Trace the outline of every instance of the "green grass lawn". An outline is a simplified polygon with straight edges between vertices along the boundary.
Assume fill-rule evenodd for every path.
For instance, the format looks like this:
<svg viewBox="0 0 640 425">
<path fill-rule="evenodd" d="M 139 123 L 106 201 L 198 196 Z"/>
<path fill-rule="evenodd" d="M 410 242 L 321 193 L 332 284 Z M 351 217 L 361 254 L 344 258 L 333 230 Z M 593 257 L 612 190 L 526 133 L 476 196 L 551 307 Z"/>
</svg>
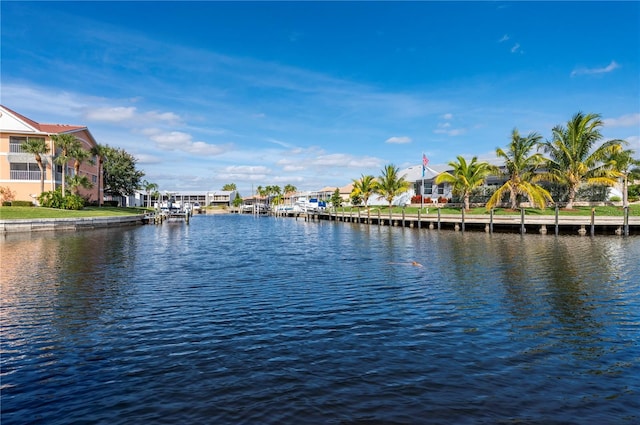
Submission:
<svg viewBox="0 0 640 425">
<path fill-rule="evenodd" d="M 3 207 L 0 207 L 0 219 L 30 219 L 53 218 L 99 217 L 136 215 L 141 214 L 148 210 L 144 208 L 108 207 L 86 207 L 81 210 L 67 210 L 39 207 Z"/>
<path fill-rule="evenodd" d="M 86 207 L 81 210 L 66 210 L 38 207 L 0 207 L 0 219 L 30 219 L 53 218 L 96 217 L 133 215 L 142 214 L 148 210 L 144 208 L 104 207 Z M 595 207 L 596 216 L 623 216 L 623 208 L 610 206 Z M 577 207 L 573 210 L 560 210 L 559 215 L 564 216 L 590 216 L 592 207 Z M 529 216 L 538 215 L 555 215 L 555 208 L 548 208 L 543 210 L 531 208 L 525 208 L 525 214 Z M 521 215 L 519 210 L 498 209 L 493 210 L 495 215 Z M 377 216 L 379 209 L 381 215 L 389 215 L 388 207 L 371 207 L 371 216 Z M 461 214 L 461 208 L 452 208 L 444 207 L 439 209 L 441 214 Z M 476 215 L 489 214 L 485 208 L 473 208 L 469 211 L 465 211 L 467 215 Z M 640 204 L 632 204 L 629 208 L 629 216 L 640 216 Z M 422 215 L 437 215 L 437 207 L 422 208 Z M 406 207 L 404 210 L 406 214 L 418 214 L 419 207 Z M 338 208 L 338 213 L 353 211 L 355 215 L 359 208 Z M 403 208 L 395 207 L 391 210 L 395 214 L 402 214 Z M 366 208 L 360 208 L 360 215 L 367 215 Z"/>
</svg>

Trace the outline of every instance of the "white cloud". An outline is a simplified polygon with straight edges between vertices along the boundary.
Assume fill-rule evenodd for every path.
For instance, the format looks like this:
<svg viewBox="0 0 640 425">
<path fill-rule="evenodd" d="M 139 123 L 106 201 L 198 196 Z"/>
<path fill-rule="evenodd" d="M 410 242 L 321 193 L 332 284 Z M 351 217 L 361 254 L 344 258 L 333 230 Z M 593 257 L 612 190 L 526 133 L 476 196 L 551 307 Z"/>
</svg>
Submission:
<svg viewBox="0 0 640 425">
<path fill-rule="evenodd" d="M 305 167 L 298 165 L 286 165 L 283 167 L 283 171 L 290 172 L 292 172 L 304 170 Z"/>
<path fill-rule="evenodd" d="M 509 40 L 511 38 L 506 34 L 504 35 L 503 35 L 501 39 L 498 40 L 499 43 L 501 43 Z"/>
<path fill-rule="evenodd" d="M 627 114 L 620 117 L 603 119 L 604 125 L 612 127 L 640 126 L 640 113 L 635 113 L 631 114 Z"/>
<path fill-rule="evenodd" d="M 267 138 L 269 139 L 265 139 L 269 142 L 280 146 L 286 148 L 294 148 L 294 146 L 292 144 L 275 139 L 271 138 Z"/>
<path fill-rule="evenodd" d="M 356 168 L 366 168 L 379 167 L 381 163 L 379 159 L 371 157 L 367 157 L 357 158 L 351 155 L 345 154 L 330 154 L 319 156 L 311 161 L 313 165 Z"/>
<path fill-rule="evenodd" d="M 442 115 L 442 118 L 446 120 L 451 120 L 453 118 L 453 114 L 449 113 L 445 113 L 447 114 Z"/>
<path fill-rule="evenodd" d="M 639 154 L 640 156 L 640 136 L 631 136 L 625 139 L 629 144 L 628 149 L 633 149 L 636 153 L 636 157 L 637 159 Z"/>
<path fill-rule="evenodd" d="M 223 173 L 244 174 L 266 174 L 272 171 L 268 167 L 264 166 L 240 165 L 236 166 L 231 166 L 225 167 L 219 171 Z"/>
<path fill-rule="evenodd" d="M 612 60 L 611 63 L 605 67 L 601 68 L 580 68 L 576 69 L 571 72 L 571 77 L 579 75 L 590 75 L 608 73 L 620 67 L 618 63 Z"/>
<path fill-rule="evenodd" d="M 215 174 L 218 180 L 240 181 L 251 182 L 256 182 L 262 185 L 269 175 L 271 171 L 270 169 L 264 166 L 257 166 L 241 165 L 239 166 L 228 166 L 216 171 Z"/>
<path fill-rule="evenodd" d="M 105 106 L 107 107 L 87 108 L 84 115 L 85 119 L 92 121 L 130 124 L 132 127 L 142 122 L 148 124 L 158 123 L 172 125 L 182 122 L 179 116 L 172 112 L 168 112 L 150 111 L 142 113 L 138 112 L 137 107 L 127 106 Z"/>
<path fill-rule="evenodd" d="M 385 143 L 394 144 L 405 144 L 413 142 L 411 141 L 413 140 L 409 137 L 405 136 L 395 136 L 388 138 L 385 142 Z"/>
<path fill-rule="evenodd" d="M 453 129 L 449 129 L 447 124 L 440 126 L 436 129 L 435 128 L 434 133 L 439 134 L 445 134 L 451 136 L 458 136 L 466 133 L 467 130 L 463 128 Z"/>
<path fill-rule="evenodd" d="M 168 124 L 176 124 L 181 121 L 180 117 L 176 114 L 172 112 L 167 112 L 149 111 L 144 115 L 152 121 L 156 121 L 165 122 Z"/>
<path fill-rule="evenodd" d="M 157 147 L 163 150 L 170 151 L 179 151 L 202 156 L 215 156 L 226 152 L 232 149 L 232 145 L 218 145 L 210 144 L 200 141 L 192 141 L 192 136 L 186 132 L 175 131 L 165 132 L 156 128 L 143 129 L 141 133 L 145 135 L 151 140 L 155 142 Z"/>
<path fill-rule="evenodd" d="M 451 136 L 457 136 L 466 133 L 467 130 L 463 128 L 452 128 L 451 122 L 442 122 L 437 124 L 437 128 L 433 132 L 436 134 L 445 134 Z M 451 119 L 453 115 L 449 114 L 446 114 L 447 119 Z"/>
<path fill-rule="evenodd" d="M 511 49 L 511 53 L 515 53 L 519 51 L 521 46 L 520 45 L 519 43 L 515 43 L 515 44 Z"/>
<path fill-rule="evenodd" d="M 159 157 L 154 155 L 144 154 L 136 154 L 134 155 L 138 162 L 138 163 L 143 164 L 158 164 L 163 162 L 163 159 Z"/>
<path fill-rule="evenodd" d="M 4 80 L 2 83 L 2 101 L 4 105 L 28 117 L 40 122 L 51 122 L 46 120 L 39 120 L 38 115 L 44 114 L 52 116 L 77 117 L 79 110 L 85 107 L 85 103 L 78 100 L 78 96 L 73 93 L 59 90 L 54 90 L 47 87 L 35 85 L 7 84 Z M 32 113 L 36 115 L 31 116 Z"/>
<path fill-rule="evenodd" d="M 85 114 L 85 118 L 89 120 L 107 122 L 114 122 L 129 121 L 134 118 L 136 111 L 136 107 L 100 107 L 102 108 L 88 109 Z"/>
</svg>

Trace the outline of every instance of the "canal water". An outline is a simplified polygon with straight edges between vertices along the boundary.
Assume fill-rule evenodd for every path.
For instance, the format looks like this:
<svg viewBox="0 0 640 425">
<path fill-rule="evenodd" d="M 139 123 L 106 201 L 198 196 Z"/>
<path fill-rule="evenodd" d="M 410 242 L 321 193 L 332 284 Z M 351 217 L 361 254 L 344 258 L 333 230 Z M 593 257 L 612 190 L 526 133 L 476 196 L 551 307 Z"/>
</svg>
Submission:
<svg viewBox="0 0 640 425">
<path fill-rule="evenodd" d="M 500 423 L 539 424 L 640 423 L 640 238 L 494 234 L 429 230 L 250 216 L 195 216 L 191 222 L 74 232 L 10 235 L 1 240 L 1 424 L 177 424 L 455 424 Z"/>
</svg>

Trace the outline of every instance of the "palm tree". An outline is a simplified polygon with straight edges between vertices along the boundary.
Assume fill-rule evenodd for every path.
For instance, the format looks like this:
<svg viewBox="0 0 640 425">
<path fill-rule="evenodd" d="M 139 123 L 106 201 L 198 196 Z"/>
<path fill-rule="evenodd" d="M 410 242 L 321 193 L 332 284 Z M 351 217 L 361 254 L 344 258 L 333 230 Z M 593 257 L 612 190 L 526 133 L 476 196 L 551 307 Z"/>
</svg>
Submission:
<svg viewBox="0 0 640 425">
<path fill-rule="evenodd" d="M 79 195 L 79 188 L 82 187 L 86 189 L 89 189 L 93 187 L 93 184 L 86 175 L 76 174 L 67 178 L 67 183 L 71 192 L 76 195 Z"/>
<path fill-rule="evenodd" d="M 42 160 L 42 156 L 49 153 L 50 149 L 46 142 L 44 138 L 33 138 L 29 137 L 27 141 L 23 145 L 22 143 L 22 148 L 25 152 L 33 154 L 40 170 L 40 193 L 44 192 L 44 183 L 46 171 L 46 167 Z"/>
<path fill-rule="evenodd" d="M 546 159 L 539 153 L 531 154 L 532 150 L 540 144 L 541 136 L 534 132 L 529 133 L 525 138 L 521 136 L 515 128 L 512 132 L 511 141 L 506 152 L 500 148 L 496 149 L 497 158 L 503 158 L 505 162 L 506 172 L 500 174 L 506 175 L 508 179 L 492 196 L 486 204 L 486 209 L 491 209 L 499 203 L 506 192 L 510 193 L 510 207 L 515 210 L 518 206 L 518 195 L 525 195 L 534 206 L 538 205 L 543 209 L 548 201 L 552 201 L 550 193 L 542 187 L 536 184 L 536 171 L 545 164 Z"/>
<path fill-rule="evenodd" d="M 588 184 L 601 184 L 609 186 L 613 186 L 620 175 L 607 160 L 612 155 L 622 150 L 623 141 L 618 139 L 610 140 L 598 145 L 602 136 L 599 129 L 603 124 L 600 114 L 585 114 L 578 112 L 568 122 L 566 128 L 559 125 L 552 129 L 552 139 L 542 144 L 545 152 L 549 153 L 548 172 L 541 176 L 543 179 L 566 185 L 568 189 L 568 196 L 567 209 L 572 209 L 579 186 L 584 182 Z"/>
<path fill-rule="evenodd" d="M 90 151 L 86 150 L 82 147 L 81 143 L 78 143 L 73 150 L 69 152 L 70 157 L 74 160 L 74 175 L 78 175 L 81 163 L 85 161 L 91 157 Z"/>
<path fill-rule="evenodd" d="M 271 193 L 276 196 L 274 196 L 274 203 L 275 205 L 279 205 L 280 204 L 282 199 L 281 198 L 282 190 L 280 186 L 278 185 L 273 185 L 275 186 L 271 186 Z"/>
<path fill-rule="evenodd" d="M 609 162 L 611 162 L 614 169 L 619 173 L 623 181 L 623 206 L 628 207 L 628 182 L 630 177 L 632 178 L 637 175 L 640 176 L 640 168 L 631 168 L 634 167 L 640 167 L 640 160 L 634 158 L 635 151 L 628 149 L 627 150 L 623 150 L 613 154 L 609 158 Z"/>
<path fill-rule="evenodd" d="M 366 208 L 369 208 L 368 201 L 371 195 L 376 192 L 376 190 L 378 183 L 373 175 L 361 175 L 361 179 L 353 179 L 353 186 L 352 195 L 360 196 L 362 199 Z"/>
<path fill-rule="evenodd" d="M 98 144 L 94 145 L 90 151 L 92 155 L 96 157 L 96 159 L 98 166 L 98 206 L 102 206 L 103 200 L 102 190 L 103 186 L 103 164 L 107 154 L 107 146 Z"/>
<path fill-rule="evenodd" d="M 142 185 L 142 187 L 145 191 L 147 195 L 147 207 L 151 207 L 151 193 L 157 191 L 158 187 L 159 186 L 155 183 L 151 183 L 146 180 L 143 180 Z"/>
<path fill-rule="evenodd" d="M 55 161 L 57 164 L 62 166 L 62 183 L 61 190 L 64 197 L 66 194 L 66 188 L 65 184 L 66 178 L 66 169 L 71 157 L 71 153 L 77 150 L 80 143 L 72 134 L 59 134 L 51 136 L 55 145 L 59 150 Z"/>
<path fill-rule="evenodd" d="M 440 173 L 435 180 L 435 184 L 447 183 L 451 184 L 453 194 L 459 195 L 463 198 L 465 211 L 470 209 L 470 195 L 473 189 L 481 185 L 489 174 L 494 170 L 487 162 L 478 162 L 475 155 L 469 163 L 461 156 L 457 156 L 457 162 L 453 161 L 448 163 L 452 168 L 452 173 L 446 172 Z"/>
<path fill-rule="evenodd" d="M 291 194 L 295 193 L 297 190 L 297 189 L 294 185 L 289 184 L 285 185 L 283 190 L 284 190 L 285 198 L 288 194 L 291 200 Z M 291 203 L 293 203 L 292 201 Z"/>
<path fill-rule="evenodd" d="M 381 194 L 389 204 L 389 211 L 391 216 L 392 202 L 395 197 L 407 191 L 410 187 L 410 183 L 398 175 L 399 169 L 392 164 L 389 164 L 382 170 L 382 174 L 378 177 L 375 189 L 375 193 Z"/>
</svg>

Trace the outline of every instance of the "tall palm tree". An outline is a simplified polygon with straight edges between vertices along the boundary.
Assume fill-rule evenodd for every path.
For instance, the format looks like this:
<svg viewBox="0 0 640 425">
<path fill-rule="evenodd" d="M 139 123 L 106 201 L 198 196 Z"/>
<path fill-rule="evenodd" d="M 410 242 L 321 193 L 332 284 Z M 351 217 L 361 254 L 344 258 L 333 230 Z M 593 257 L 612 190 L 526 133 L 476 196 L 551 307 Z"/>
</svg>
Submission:
<svg viewBox="0 0 640 425">
<path fill-rule="evenodd" d="M 62 166 L 62 184 L 61 188 L 63 197 L 66 195 L 66 169 L 71 157 L 71 153 L 77 150 L 80 143 L 72 134 L 58 134 L 51 136 L 54 142 L 54 146 L 59 149 L 55 161 L 57 164 Z"/>
<path fill-rule="evenodd" d="M 46 171 L 46 166 L 42 160 L 42 156 L 49 153 L 50 149 L 46 142 L 44 138 L 33 138 L 29 137 L 27 141 L 23 145 L 22 143 L 22 148 L 25 152 L 33 154 L 40 170 L 40 193 L 44 193 L 44 183 Z"/>
<path fill-rule="evenodd" d="M 446 172 L 440 173 L 435 180 L 435 184 L 447 183 L 452 184 L 452 193 L 463 197 L 465 211 L 470 209 L 470 195 L 473 189 L 481 185 L 489 174 L 494 170 L 487 162 L 478 162 L 477 157 L 474 156 L 469 163 L 461 156 L 457 156 L 457 162 L 453 161 L 448 163 L 452 168 L 452 173 Z"/>
<path fill-rule="evenodd" d="M 84 149 L 79 142 L 70 153 L 70 157 L 74 160 L 74 176 L 79 174 L 80 165 L 85 161 L 91 158 L 91 151 Z"/>
<path fill-rule="evenodd" d="M 505 193 L 509 192 L 511 209 L 516 209 L 518 205 L 518 195 L 525 195 L 533 205 L 538 205 L 543 209 L 548 201 L 552 201 L 550 193 L 542 187 L 536 183 L 536 171 L 545 164 L 546 159 L 539 153 L 532 154 L 531 151 L 540 144 L 542 137 L 533 131 L 525 137 L 520 136 L 518 129 L 512 131 L 511 141 L 506 152 L 500 148 L 496 149 L 497 158 L 504 158 L 506 171 L 499 173 L 508 177 L 507 181 L 495 192 L 486 204 L 487 210 L 495 207 L 501 200 Z"/>
<path fill-rule="evenodd" d="M 275 186 L 271 186 L 271 192 L 274 196 L 274 204 L 278 206 L 281 202 L 282 198 L 281 199 L 282 190 L 280 186 L 278 185 L 273 185 Z"/>
<path fill-rule="evenodd" d="M 565 185 L 568 189 L 568 196 L 567 209 L 572 209 L 579 186 L 583 183 L 592 184 L 600 184 L 611 186 L 615 184 L 619 174 L 607 159 L 612 155 L 622 150 L 622 145 L 624 141 L 616 139 L 599 144 L 602 137 L 599 129 L 604 124 L 599 114 L 584 114 L 578 111 L 568 122 L 566 127 L 558 125 L 552 129 L 552 139 L 542 144 L 545 151 L 549 154 L 548 171 L 541 177 L 547 180 Z"/>
<path fill-rule="evenodd" d="M 628 149 L 614 153 L 609 158 L 609 160 L 612 164 L 613 168 L 619 173 L 623 183 L 623 206 L 628 207 L 628 182 L 630 177 L 632 178 L 636 176 L 640 177 L 640 168 L 635 168 L 640 166 L 640 160 L 634 158 L 635 151 Z"/>
<path fill-rule="evenodd" d="M 361 179 L 353 179 L 353 186 L 352 195 L 361 196 L 363 201 L 366 208 L 369 208 L 368 201 L 370 197 L 376 190 L 378 183 L 373 175 L 361 175 Z"/>
<path fill-rule="evenodd" d="M 151 207 L 151 193 L 157 191 L 158 187 L 159 186 L 155 183 L 151 183 L 146 180 L 143 180 L 142 185 L 142 187 L 145 191 L 147 195 L 147 207 Z"/>
<path fill-rule="evenodd" d="M 377 184 L 375 188 L 375 193 L 377 193 L 384 197 L 387 201 L 389 205 L 389 210 L 391 215 L 392 202 L 395 197 L 407 191 L 410 187 L 410 183 L 398 175 L 400 169 L 391 164 L 384 166 L 381 174 L 377 180 Z"/>
<path fill-rule="evenodd" d="M 103 167 L 104 161 L 106 157 L 108 147 L 104 145 L 97 144 L 92 147 L 90 151 L 92 155 L 96 157 L 96 161 L 98 166 L 98 206 L 102 206 L 103 202 L 103 196 L 102 192 L 103 184 Z"/>
<path fill-rule="evenodd" d="M 283 190 L 284 190 L 285 198 L 288 194 L 291 200 L 291 195 L 297 191 L 297 189 L 294 185 L 289 184 L 285 185 Z M 293 203 L 292 200 L 291 203 Z"/>
</svg>

